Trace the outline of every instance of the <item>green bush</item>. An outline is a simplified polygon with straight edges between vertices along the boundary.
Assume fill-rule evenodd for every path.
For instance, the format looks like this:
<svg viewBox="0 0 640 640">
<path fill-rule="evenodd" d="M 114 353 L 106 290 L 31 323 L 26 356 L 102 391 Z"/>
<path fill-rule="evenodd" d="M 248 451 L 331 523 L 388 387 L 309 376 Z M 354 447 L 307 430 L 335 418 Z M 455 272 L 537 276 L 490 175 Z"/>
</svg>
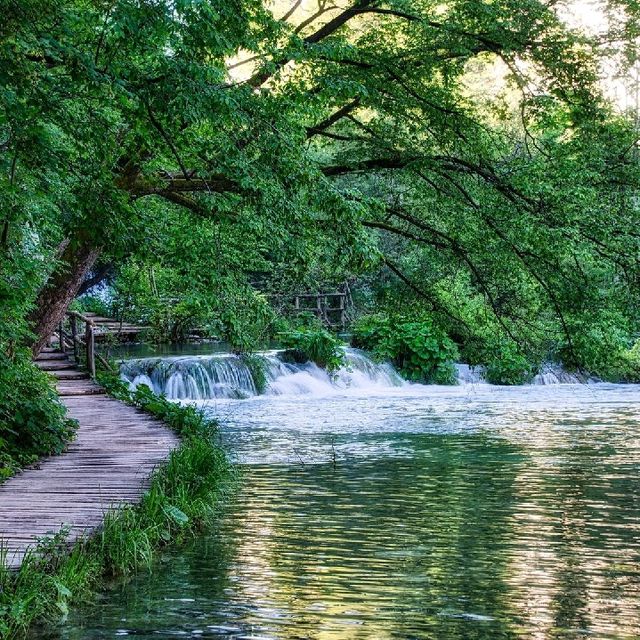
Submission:
<svg viewBox="0 0 640 640">
<path fill-rule="evenodd" d="M 285 356 L 296 362 L 302 363 L 310 361 L 330 372 L 334 372 L 345 364 L 343 345 L 339 339 L 322 326 L 311 326 L 301 326 L 296 329 L 281 333 L 278 337 L 285 350 Z"/>
<path fill-rule="evenodd" d="M 524 384 L 531 381 L 537 370 L 537 366 L 532 363 L 518 348 L 514 343 L 505 341 L 488 349 L 486 357 L 486 364 L 485 377 L 487 382 L 498 385 L 517 385 Z"/>
<path fill-rule="evenodd" d="M 151 342 L 157 344 L 169 342 L 185 342 L 197 327 L 204 326 L 208 317 L 208 308 L 204 301 L 197 296 L 190 296 L 184 299 L 171 302 L 164 300 L 150 300 L 146 309 L 148 323 L 151 326 L 148 337 Z"/>
<path fill-rule="evenodd" d="M 267 370 L 267 361 L 265 357 L 257 354 L 249 354 L 247 353 L 240 356 L 250 372 L 258 394 L 263 394 L 266 390 L 268 385 Z"/>
<path fill-rule="evenodd" d="M 31 361 L 31 353 L 27 350 L 19 350 L 16 354 L 9 355 L 4 351 L 0 351 L 0 481 L 41 457 L 62 452 L 74 434 L 75 422 L 67 419 L 65 409 L 61 404 L 47 374 L 39 370 Z"/>
<path fill-rule="evenodd" d="M 588 317 L 571 318 L 568 322 L 571 333 L 571 341 L 566 340 L 559 352 L 560 359 L 567 368 L 587 372 L 605 380 L 615 382 L 619 381 L 625 377 L 625 367 L 630 366 L 629 343 L 629 329 L 625 320 L 620 313 L 614 310 L 603 310 L 598 313 L 594 312 Z"/>
<path fill-rule="evenodd" d="M 93 295 L 85 294 L 71 303 L 70 309 L 83 313 L 87 312 L 91 313 L 95 313 L 100 316 L 110 317 L 112 315 L 113 311 L 109 303 L 100 297 Z"/>
<path fill-rule="evenodd" d="M 403 316 L 396 317 L 378 314 L 364 317 L 355 325 L 352 340 L 353 345 L 371 352 L 378 360 L 390 360 L 404 377 L 417 382 L 437 384 L 455 384 L 456 380 L 454 361 L 457 356 L 457 348 L 451 339 L 428 320 L 419 319 L 413 320 Z"/>
</svg>

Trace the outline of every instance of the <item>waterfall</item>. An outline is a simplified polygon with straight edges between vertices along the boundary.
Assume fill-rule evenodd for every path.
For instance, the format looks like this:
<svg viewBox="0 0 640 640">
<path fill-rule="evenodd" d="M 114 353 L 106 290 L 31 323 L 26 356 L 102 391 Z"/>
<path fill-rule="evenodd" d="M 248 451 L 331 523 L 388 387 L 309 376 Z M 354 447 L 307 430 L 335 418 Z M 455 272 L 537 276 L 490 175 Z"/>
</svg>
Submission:
<svg viewBox="0 0 640 640">
<path fill-rule="evenodd" d="M 462 363 L 456 363 L 455 366 L 457 374 L 457 382 L 461 385 L 471 384 L 486 383 L 484 379 L 484 369 L 481 365 L 473 366 Z"/>
<path fill-rule="evenodd" d="M 242 357 L 225 353 L 212 355 L 138 359 L 123 362 L 121 366 L 121 377 L 133 388 L 144 385 L 170 399 L 184 399 L 203 400 L 221 398 L 241 399 L 258 395 L 258 390 L 250 367 Z M 337 371 L 331 374 L 311 362 L 301 364 L 285 361 L 281 352 L 273 351 L 260 354 L 266 379 L 265 395 L 289 396 L 294 395 L 328 395 L 341 390 L 352 389 L 375 390 L 408 385 L 389 363 L 374 363 L 363 351 L 347 348 L 345 352 L 345 365 Z M 593 382 L 588 377 L 567 372 L 557 365 L 546 364 L 531 382 L 535 385 L 542 385 Z M 483 367 L 456 363 L 458 385 L 485 384 Z"/>
<path fill-rule="evenodd" d="M 563 369 L 560 365 L 556 365 L 551 363 L 546 363 L 541 368 L 540 372 L 533 379 L 532 384 L 537 385 L 564 384 L 584 384 L 596 382 L 596 379 L 585 374 L 569 372 Z"/>
<path fill-rule="evenodd" d="M 551 363 L 544 363 L 538 374 L 532 379 L 530 384 L 535 385 L 576 384 L 585 384 L 598 381 L 596 379 L 585 374 L 568 372 L 562 366 Z M 456 363 L 457 380 L 459 385 L 476 384 L 487 384 L 485 378 L 485 369 L 482 365 L 472 366 L 461 363 Z"/>
<path fill-rule="evenodd" d="M 242 357 L 231 354 L 214 354 L 216 355 L 141 359 L 125 361 L 121 366 L 121 376 L 133 389 L 142 384 L 170 399 L 189 399 L 200 400 L 220 398 L 245 398 L 257 395 L 258 391 L 250 368 Z M 355 349 L 345 349 L 345 366 L 331 375 L 311 362 L 301 364 L 286 362 L 278 351 L 260 354 L 267 381 L 265 395 L 278 395 L 329 394 L 341 389 L 357 388 L 396 387 L 406 384 L 390 364 L 376 364 L 363 353 Z"/>
</svg>

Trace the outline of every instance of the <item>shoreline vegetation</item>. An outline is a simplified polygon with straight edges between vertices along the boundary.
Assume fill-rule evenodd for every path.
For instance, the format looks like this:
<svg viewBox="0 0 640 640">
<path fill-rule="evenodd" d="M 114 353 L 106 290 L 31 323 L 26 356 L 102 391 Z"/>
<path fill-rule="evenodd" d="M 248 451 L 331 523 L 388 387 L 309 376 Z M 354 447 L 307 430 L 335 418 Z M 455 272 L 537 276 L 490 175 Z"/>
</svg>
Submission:
<svg viewBox="0 0 640 640">
<path fill-rule="evenodd" d="M 160 549 L 170 544 L 179 544 L 211 524 L 218 515 L 219 509 L 233 483 L 234 472 L 223 450 L 217 442 L 218 422 L 207 418 L 193 406 L 180 406 L 152 393 L 144 388 L 132 393 L 116 376 L 104 374 L 99 379 L 110 395 L 152 414 L 161 419 L 180 436 L 181 443 L 152 475 L 149 488 L 140 503 L 113 510 L 107 514 L 100 530 L 67 549 L 64 530 L 42 541 L 24 561 L 18 571 L 11 571 L 6 566 L 6 551 L 0 552 L 0 639 L 9 640 L 22 638 L 37 625 L 54 626 L 66 620 L 70 606 L 90 602 L 93 595 L 113 579 L 123 579 L 143 570 L 150 570 Z"/>
</svg>

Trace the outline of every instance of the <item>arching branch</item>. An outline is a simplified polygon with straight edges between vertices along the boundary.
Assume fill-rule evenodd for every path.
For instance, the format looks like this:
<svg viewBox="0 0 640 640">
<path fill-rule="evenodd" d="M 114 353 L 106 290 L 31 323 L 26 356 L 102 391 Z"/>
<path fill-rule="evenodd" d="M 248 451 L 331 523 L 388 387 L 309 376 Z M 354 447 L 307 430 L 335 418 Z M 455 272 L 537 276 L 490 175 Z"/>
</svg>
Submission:
<svg viewBox="0 0 640 640">
<path fill-rule="evenodd" d="M 310 138 L 318 134 L 323 132 L 341 119 L 345 117 L 356 109 L 360 104 L 360 99 L 356 98 L 332 114 L 327 118 L 316 125 L 307 129 L 307 138 Z"/>
<path fill-rule="evenodd" d="M 330 36 L 337 31 L 350 20 L 361 13 L 363 9 L 374 4 L 375 0 L 357 0 L 352 6 L 343 11 L 313 33 L 303 39 L 303 43 L 308 45 L 315 44 Z M 252 87 L 258 87 L 262 85 L 292 59 L 288 56 L 281 58 L 273 63 L 273 69 L 259 71 L 247 80 L 246 84 Z"/>
</svg>

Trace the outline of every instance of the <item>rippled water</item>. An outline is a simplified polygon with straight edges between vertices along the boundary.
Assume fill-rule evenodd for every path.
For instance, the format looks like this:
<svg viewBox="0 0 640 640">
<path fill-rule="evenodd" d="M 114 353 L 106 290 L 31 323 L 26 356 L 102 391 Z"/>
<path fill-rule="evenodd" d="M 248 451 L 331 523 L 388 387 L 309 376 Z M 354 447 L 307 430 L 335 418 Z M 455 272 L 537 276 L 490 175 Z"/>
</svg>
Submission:
<svg viewBox="0 0 640 640">
<path fill-rule="evenodd" d="M 242 401 L 217 401 L 207 409 L 225 420 L 223 439 L 244 470 L 238 494 L 216 530 L 186 546 L 166 554 L 153 572 L 101 597 L 99 605 L 76 613 L 59 635 L 65 639 L 106 638 L 130 635 L 139 638 L 183 637 L 284 639 L 413 639 L 456 640 L 477 639 L 640 638 L 640 392 L 638 387 L 606 385 L 502 388 L 483 385 L 450 388 L 412 387 L 369 391 L 343 391 L 321 397 L 257 397 Z"/>
</svg>

